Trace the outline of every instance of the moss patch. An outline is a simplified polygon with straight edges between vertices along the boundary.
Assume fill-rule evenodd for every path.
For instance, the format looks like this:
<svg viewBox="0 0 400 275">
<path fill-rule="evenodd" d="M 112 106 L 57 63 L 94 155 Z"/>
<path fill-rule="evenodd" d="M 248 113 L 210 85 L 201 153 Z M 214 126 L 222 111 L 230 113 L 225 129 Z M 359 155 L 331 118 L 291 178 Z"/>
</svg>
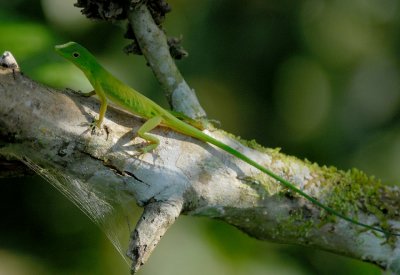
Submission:
<svg viewBox="0 0 400 275">
<path fill-rule="evenodd" d="M 293 232 L 293 234 L 301 238 L 308 239 L 312 230 L 315 229 L 314 220 L 310 218 L 311 212 L 305 208 L 299 208 L 290 211 L 289 216 L 281 219 L 276 229 L 278 235 L 281 232 Z"/>
<path fill-rule="evenodd" d="M 395 202 L 396 206 L 392 205 L 393 201 L 386 200 L 383 198 L 391 192 L 387 187 L 383 185 L 381 181 L 373 176 L 369 176 L 359 170 L 354 168 L 347 171 L 341 171 L 334 168 L 328 168 L 324 167 L 322 170 L 327 185 L 325 190 L 329 193 L 322 197 L 326 197 L 326 205 L 342 214 L 354 219 L 356 219 L 358 213 L 361 212 L 375 216 L 379 220 L 379 225 L 376 225 L 387 231 L 391 231 L 387 220 L 395 218 L 398 214 L 396 209 L 399 209 L 399 202 Z"/>
<path fill-rule="evenodd" d="M 280 148 L 274 149 L 266 148 L 260 145 L 254 140 L 248 141 L 244 140 L 237 136 L 222 131 L 224 134 L 246 146 L 269 155 L 275 164 L 279 161 L 283 163 L 279 174 L 283 173 L 287 177 L 293 176 L 290 170 L 289 163 L 297 162 L 299 166 L 304 166 L 309 169 L 311 178 L 303 181 L 306 193 L 307 187 L 316 189 L 321 202 L 330 208 L 352 219 L 357 220 L 357 213 L 363 213 L 373 215 L 378 219 L 379 223 L 371 226 L 381 227 L 385 231 L 391 231 L 388 220 L 393 219 L 398 219 L 400 215 L 400 189 L 386 186 L 378 179 L 373 176 L 368 176 L 363 172 L 355 168 L 345 171 L 340 170 L 332 166 L 320 166 L 307 160 L 300 160 L 294 157 L 285 155 L 280 152 Z M 247 177 L 243 179 L 247 184 L 251 184 L 257 191 L 261 198 L 275 194 L 279 192 L 286 197 L 288 193 L 287 189 L 283 187 L 264 173 L 260 173 L 254 177 Z M 306 232 L 312 225 L 304 222 L 304 213 L 300 212 L 290 214 L 290 218 L 285 222 L 285 226 L 294 226 L 297 231 L 299 226 Z M 336 219 L 337 218 L 333 215 L 321 209 L 321 225 L 323 225 Z M 293 195 L 300 196 L 300 195 L 293 193 Z"/>
</svg>

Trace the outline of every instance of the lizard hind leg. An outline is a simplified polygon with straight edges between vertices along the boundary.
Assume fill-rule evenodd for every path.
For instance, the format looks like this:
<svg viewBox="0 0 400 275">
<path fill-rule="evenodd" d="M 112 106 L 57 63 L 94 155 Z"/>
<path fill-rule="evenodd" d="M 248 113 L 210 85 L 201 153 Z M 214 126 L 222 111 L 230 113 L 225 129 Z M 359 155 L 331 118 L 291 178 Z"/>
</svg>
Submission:
<svg viewBox="0 0 400 275">
<path fill-rule="evenodd" d="M 159 144 L 159 139 L 153 135 L 147 133 L 156 127 L 160 124 L 162 120 L 161 116 L 156 116 L 148 120 L 139 128 L 137 133 L 139 137 L 143 138 L 145 140 L 149 143 L 148 145 L 141 149 L 141 153 L 144 154 L 153 151 Z"/>
</svg>

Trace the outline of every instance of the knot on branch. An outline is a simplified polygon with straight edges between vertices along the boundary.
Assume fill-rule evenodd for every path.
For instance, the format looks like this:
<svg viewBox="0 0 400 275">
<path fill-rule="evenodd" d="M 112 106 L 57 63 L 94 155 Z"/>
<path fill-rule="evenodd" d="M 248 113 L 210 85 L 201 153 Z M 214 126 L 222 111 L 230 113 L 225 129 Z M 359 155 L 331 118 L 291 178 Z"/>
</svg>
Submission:
<svg viewBox="0 0 400 275">
<path fill-rule="evenodd" d="M 129 14 L 130 10 L 136 9 L 139 5 L 146 5 L 156 25 L 161 29 L 167 13 L 171 11 L 171 6 L 164 0 L 84 0 L 77 0 L 74 6 L 81 8 L 81 12 L 89 19 L 112 21 L 119 21 L 127 19 Z M 179 60 L 188 56 L 188 54 L 181 45 L 182 37 L 169 37 L 168 40 L 169 51 L 174 59 Z M 142 53 L 135 36 L 132 30 L 132 26 L 128 23 L 126 32 L 124 37 L 133 41 L 123 49 L 126 54 L 134 54 L 141 55 Z"/>
<path fill-rule="evenodd" d="M 81 13 L 85 15 L 88 19 L 94 19 L 110 21 L 117 20 L 123 20 L 127 18 L 128 12 L 130 5 L 130 0 L 111 0 L 113 1 L 105 0 L 76 0 L 78 1 L 73 5 L 81 9 Z"/>
<path fill-rule="evenodd" d="M 73 5 L 79 8 L 82 8 L 81 12 L 88 18 L 92 19 L 107 20 L 122 20 L 127 19 L 128 14 L 129 10 L 134 8 L 138 5 L 145 4 L 148 8 L 151 13 L 153 18 L 157 25 L 161 25 L 165 18 L 166 13 L 170 12 L 171 8 L 169 4 L 164 0 L 96 0 L 77 0 L 77 2 Z"/>
</svg>

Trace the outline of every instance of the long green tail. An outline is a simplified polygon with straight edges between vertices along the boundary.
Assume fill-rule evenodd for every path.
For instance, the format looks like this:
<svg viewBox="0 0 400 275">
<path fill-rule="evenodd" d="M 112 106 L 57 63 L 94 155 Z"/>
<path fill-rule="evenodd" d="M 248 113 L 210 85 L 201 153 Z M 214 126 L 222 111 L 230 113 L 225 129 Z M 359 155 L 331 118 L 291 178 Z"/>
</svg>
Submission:
<svg viewBox="0 0 400 275">
<path fill-rule="evenodd" d="M 386 235 L 391 235 L 400 236 L 400 233 L 395 233 L 389 232 L 380 228 L 365 224 L 357 221 L 344 215 L 325 205 L 296 187 L 295 185 L 274 173 L 246 156 L 227 145 L 211 137 L 196 129 L 196 134 L 190 134 L 194 137 L 212 144 L 244 161 L 250 165 L 258 169 L 274 179 L 280 182 L 282 185 L 299 194 L 314 204 L 330 213 L 339 217 L 349 222 L 362 227 L 384 233 Z"/>
</svg>

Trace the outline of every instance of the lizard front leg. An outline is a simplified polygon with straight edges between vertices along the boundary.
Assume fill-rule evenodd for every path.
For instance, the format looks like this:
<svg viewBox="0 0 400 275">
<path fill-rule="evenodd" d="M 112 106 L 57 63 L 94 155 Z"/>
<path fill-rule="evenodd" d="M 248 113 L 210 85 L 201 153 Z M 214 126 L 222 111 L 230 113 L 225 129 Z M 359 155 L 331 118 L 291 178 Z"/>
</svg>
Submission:
<svg viewBox="0 0 400 275">
<path fill-rule="evenodd" d="M 159 139 L 153 135 L 147 133 L 156 127 L 160 124 L 162 120 L 161 116 L 156 116 L 148 120 L 139 128 L 137 133 L 139 137 L 140 137 L 149 142 L 149 145 L 141 149 L 142 153 L 144 154 L 153 150 L 159 145 Z"/>
<path fill-rule="evenodd" d="M 104 118 L 107 108 L 107 101 L 105 97 L 106 96 L 101 96 L 98 94 L 100 99 L 101 105 L 100 104 L 99 114 L 99 118 L 95 121 L 95 125 L 99 128 L 100 128 Z"/>
</svg>

